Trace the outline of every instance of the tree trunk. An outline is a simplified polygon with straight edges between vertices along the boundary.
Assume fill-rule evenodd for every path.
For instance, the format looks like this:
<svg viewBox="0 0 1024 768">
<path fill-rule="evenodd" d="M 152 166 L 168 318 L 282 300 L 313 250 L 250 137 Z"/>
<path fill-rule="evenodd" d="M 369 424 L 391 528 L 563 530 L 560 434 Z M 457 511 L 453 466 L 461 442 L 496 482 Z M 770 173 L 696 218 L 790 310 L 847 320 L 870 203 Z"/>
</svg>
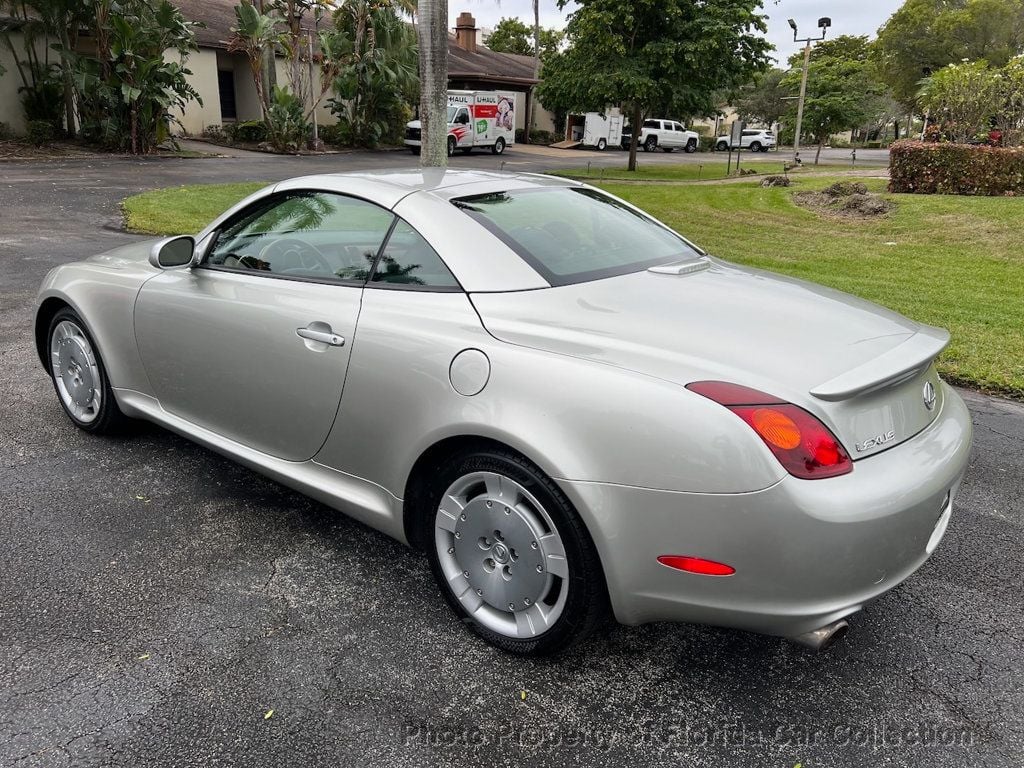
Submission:
<svg viewBox="0 0 1024 768">
<path fill-rule="evenodd" d="M 445 168 L 447 164 L 447 58 L 448 51 L 447 30 L 448 11 L 447 0 L 423 0 L 418 7 L 419 21 L 417 29 L 419 47 L 421 139 L 420 166 Z"/>
<path fill-rule="evenodd" d="M 74 99 L 74 84 L 69 56 L 73 52 L 68 31 L 68 20 L 64 18 L 60 31 L 60 42 L 62 50 L 60 66 L 64 90 L 64 98 L 66 131 L 68 138 L 75 138 L 76 133 Z"/>
<path fill-rule="evenodd" d="M 540 34 L 539 11 L 539 0 L 533 0 L 534 26 L 534 78 L 540 80 Z M 535 110 L 531 108 L 529 116 L 529 122 L 525 122 L 524 143 L 529 143 L 529 135 L 535 124 Z"/>
<path fill-rule="evenodd" d="M 822 149 L 825 141 L 824 137 L 821 137 L 818 142 L 814 165 L 818 167 Z"/>
<path fill-rule="evenodd" d="M 900 125 L 898 120 L 894 120 L 894 140 L 898 141 L 900 138 Z"/>
<path fill-rule="evenodd" d="M 641 109 L 639 105 L 635 105 L 631 116 L 632 130 L 629 153 L 628 167 L 628 171 L 636 171 L 636 166 L 637 148 L 641 125 Z"/>
</svg>

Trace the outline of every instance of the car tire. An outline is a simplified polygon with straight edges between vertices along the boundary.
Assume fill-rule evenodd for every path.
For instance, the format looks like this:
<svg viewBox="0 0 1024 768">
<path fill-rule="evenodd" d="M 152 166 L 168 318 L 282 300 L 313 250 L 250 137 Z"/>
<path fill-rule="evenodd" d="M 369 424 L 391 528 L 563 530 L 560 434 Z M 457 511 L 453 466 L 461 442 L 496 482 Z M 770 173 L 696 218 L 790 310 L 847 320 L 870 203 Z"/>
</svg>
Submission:
<svg viewBox="0 0 1024 768">
<path fill-rule="evenodd" d="M 696 140 L 690 139 L 687 144 L 685 149 L 686 153 L 690 153 L 691 154 L 697 151 L 698 147 L 698 144 Z"/>
<path fill-rule="evenodd" d="M 72 309 L 65 307 L 56 312 L 50 322 L 47 335 L 48 369 L 60 404 L 67 416 L 79 429 L 94 434 L 114 434 L 123 431 L 130 421 L 120 410 L 115 400 L 101 356 L 83 321 Z"/>
<path fill-rule="evenodd" d="M 658 142 L 656 136 L 650 136 L 644 141 L 643 147 L 645 152 L 653 152 L 657 148 Z"/>
<path fill-rule="evenodd" d="M 726 142 L 720 142 L 715 145 L 715 151 L 729 151 L 729 144 Z"/>
<path fill-rule="evenodd" d="M 762 152 L 762 145 L 759 141 L 755 141 L 750 144 L 748 148 L 750 152 Z"/>
<path fill-rule="evenodd" d="M 450 157 L 454 155 L 457 145 L 456 139 L 450 135 L 447 139 L 447 155 Z"/>
<path fill-rule="evenodd" d="M 597 141 L 596 149 L 599 151 L 603 151 L 607 148 L 607 143 L 606 139 L 602 138 Z"/>
<path fill-rule="evenodd" d="M 419 147 L 410 147 L 410 152 L 414 155 L 418 156 L 421 152 L 421 148 Z"/>
<path fill-rule="evenodd" d="M 434 470 L 423 495 L 421 541 L 425 544 L 434 578 L 451 610 L 470 630 L 495 647 L 512 654 L 537 657 L 558 653 L 584 639 L 609 616 L 607 591 L 597 551 L 584 524 L 561 489 L 537 467 L 511 450 L 495 448 L 468 452 L 449 459 Z"/>
<path fill-rule="evenodd" d="M 491 149 L 492 153 L 496 155 L 501 155 L 504 151 L 506 146 L 505 141 L 502 137 L 498 137 L 495 142 Z"/>
</svg>

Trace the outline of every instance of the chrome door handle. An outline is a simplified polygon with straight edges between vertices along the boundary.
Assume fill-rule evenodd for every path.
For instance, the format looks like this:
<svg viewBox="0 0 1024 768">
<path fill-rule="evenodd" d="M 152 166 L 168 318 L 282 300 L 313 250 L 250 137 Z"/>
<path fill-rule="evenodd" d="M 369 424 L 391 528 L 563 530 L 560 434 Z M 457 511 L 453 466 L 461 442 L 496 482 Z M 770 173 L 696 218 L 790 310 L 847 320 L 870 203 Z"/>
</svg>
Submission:
<svg viewBox="0 0 1024 768">
<path fill-rule="evenodd" d="M 345 338 L 330 331 L 323 331 L 306 327 L 308 328 L 300 328 L 296 330 L 296 334 L 302 338 L 334 346 L 340 347 L 345 344 Z"/>
</svg>

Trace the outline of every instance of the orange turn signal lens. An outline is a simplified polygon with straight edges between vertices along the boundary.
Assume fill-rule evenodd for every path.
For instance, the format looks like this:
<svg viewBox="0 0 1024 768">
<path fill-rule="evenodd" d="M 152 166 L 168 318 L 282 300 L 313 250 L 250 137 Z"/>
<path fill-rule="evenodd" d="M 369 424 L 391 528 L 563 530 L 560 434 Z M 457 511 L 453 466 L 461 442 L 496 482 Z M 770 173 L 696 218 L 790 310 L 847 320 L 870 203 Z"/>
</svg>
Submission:
<svg viewBox="0 0 1024 768">
<path fill-rule="evenodd" d="M 751 423 L 757 433 L 770 444 L 785 450 L 792 450 L 798 447 L 801 441 L 801 433 L 799 428 L 793 420 L 783 413 L 774 409 L 762 408 L 754 411 L 751 415 Z"/>
</svg>

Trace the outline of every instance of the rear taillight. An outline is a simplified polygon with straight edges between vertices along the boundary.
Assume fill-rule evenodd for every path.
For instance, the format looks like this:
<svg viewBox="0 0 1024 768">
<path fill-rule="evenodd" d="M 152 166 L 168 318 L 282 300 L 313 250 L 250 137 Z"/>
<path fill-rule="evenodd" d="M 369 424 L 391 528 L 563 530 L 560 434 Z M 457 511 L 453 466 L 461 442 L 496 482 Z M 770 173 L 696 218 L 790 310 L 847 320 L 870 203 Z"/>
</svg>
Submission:
<svg viewBox="0 0 1024 768">
<path fill-rule="evenodd" d="M 828 428 L 817 418 L 802 408 L 760 391 L 734 384 L 717 381 L 703 381 L 688 384 L 687 388 L 726 407 L 746 422 L 759 436 L 789 473 L 803 479 L 815 479 L 831 477 L 848 473 L 853 470 L 853 463 L 846 451 Z"/>
</svg>

